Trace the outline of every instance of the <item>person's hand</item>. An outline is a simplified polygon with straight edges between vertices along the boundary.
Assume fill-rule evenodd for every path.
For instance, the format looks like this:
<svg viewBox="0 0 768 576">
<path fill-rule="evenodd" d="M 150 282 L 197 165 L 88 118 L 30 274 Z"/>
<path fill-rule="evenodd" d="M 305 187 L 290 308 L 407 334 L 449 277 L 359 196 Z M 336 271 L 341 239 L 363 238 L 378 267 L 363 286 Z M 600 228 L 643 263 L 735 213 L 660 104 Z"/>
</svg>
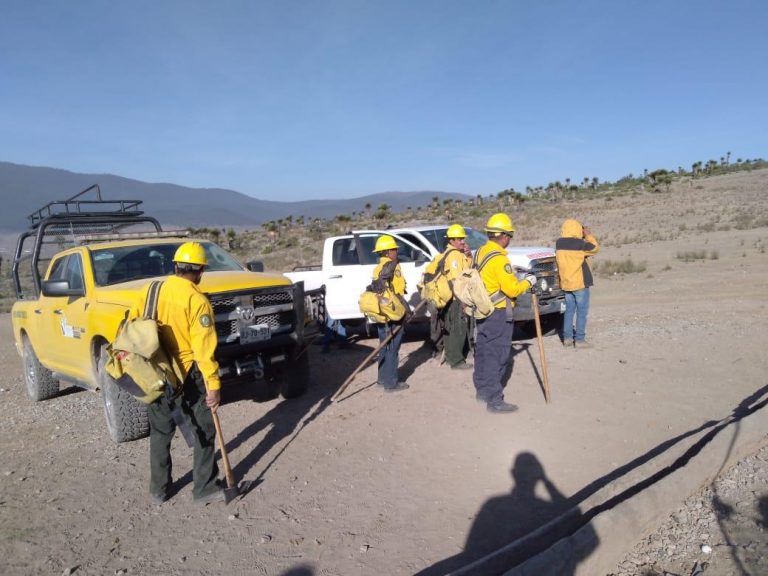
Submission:
<svg viewBox="0 0 768 576">
<path fill-rule="evenodd" d="M 529 274 L 525 276 L 525 280 L 527 280 L 530 284 L 532 289 L 536 286 L 537 280 L 536 276 L 532 274 Z"/>
<path fill-rule="evenodd" d="M 212 412 L 216 412 L 217 409 L 220 404 L 221 400 L 221 395 L 220 390 L 208 390 L 206 396 L 206 405 L 210 408 Z"/>
<path fill-rule="evenodd" d="M 463 243 L 462 250 L 463 254 L 467 256 L 472 256 L 472 251 L 470 246 L 465 242 Z"/>
</svg>

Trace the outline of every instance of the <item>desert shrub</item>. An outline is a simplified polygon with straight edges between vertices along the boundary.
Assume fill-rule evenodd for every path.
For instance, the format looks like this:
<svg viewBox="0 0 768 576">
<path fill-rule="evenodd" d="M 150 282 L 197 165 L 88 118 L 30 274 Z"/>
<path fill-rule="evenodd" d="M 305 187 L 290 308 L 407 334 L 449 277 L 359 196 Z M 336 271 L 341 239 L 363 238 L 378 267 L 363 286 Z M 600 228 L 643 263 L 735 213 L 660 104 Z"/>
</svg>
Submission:
<svg viewBox="0 0 768 576">
<path fill-rule="evenodd" d="M 621 274 L 625 274 L 640 273 L 646 271 L 646 262 L 642 261 L 638 263 L 634 262 L 630 256 L 620 261 L 607 260 L 602 260 L 594 263 L 594 268 L 597 273 L 603 276 L 609 276 Z"/>
<path fill-rule="evenodd" d="M 709 259 L 711 260 L 715 260 L 719 259 L 719 252 L 717 251 L 711 251 L 709 255 Z"/>
<path fill-rule="evenodd" d="M 707 255 L 705 250 L 700 250 L 696 251 L 677 252 L 676 258 L 685 262 L 690 262 L 698 260 L 702 260 L 706 259 Z"/>
</svg>

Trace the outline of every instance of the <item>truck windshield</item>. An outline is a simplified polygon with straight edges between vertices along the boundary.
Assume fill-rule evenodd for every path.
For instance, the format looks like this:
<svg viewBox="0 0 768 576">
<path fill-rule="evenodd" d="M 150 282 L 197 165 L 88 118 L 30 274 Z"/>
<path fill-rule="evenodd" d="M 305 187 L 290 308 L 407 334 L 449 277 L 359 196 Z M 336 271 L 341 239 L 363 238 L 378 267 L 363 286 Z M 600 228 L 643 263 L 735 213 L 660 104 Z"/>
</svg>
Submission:
<svg viewBox="0 0 768 576">
<path fill-rule="evenodd" d="M 173 256 L 182 242 L 174 243 L 147 244 L 97 249 L 91 250 L 91 260 L 96 286 L 107 286 L 138 279 L 169 275 L 173 273 Z M 215 244 L 208 242 L 202 242 L 207 257 L 208 263 L 206 270 L 211 271 L 240 271 L 244 268 L 224 250 Z"/>
<path fill-rule="evenodd" d="M 422 230 L 421 232 L 440 252 L 444 251 L 447 245 L 447 240 L 446 235 L 447 231 L 447 227 L 442 227 L 429 230 Z M 469 227 L 464 227 L 467 234 L 466 241 L 473 252 L 486 243 L 488 239 L 486 235 Z"/>
</svg>

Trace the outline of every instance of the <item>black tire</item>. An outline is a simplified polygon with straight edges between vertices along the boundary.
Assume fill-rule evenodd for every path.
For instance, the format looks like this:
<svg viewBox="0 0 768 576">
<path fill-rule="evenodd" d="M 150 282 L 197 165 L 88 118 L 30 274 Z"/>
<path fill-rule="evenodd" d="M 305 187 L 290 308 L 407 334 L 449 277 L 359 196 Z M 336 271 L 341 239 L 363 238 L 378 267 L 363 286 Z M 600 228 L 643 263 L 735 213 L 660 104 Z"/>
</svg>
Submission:
<svg viewBox="0 0 768 576">
<path fill-rule="evenodd" d="M 48 399 L 58 394 L 60 386 L 59 380 L 54 377 L 53 373 L 42 365 L 38 359 L 29 340 L 25 338 L 23 345 L 23 356 L 25 380 L 28 395 L 31 400 L 36 401 L 40 401 Z"/>
<path fill-rule="evenodd" d="M 137 400 L 130 394 L 118 386 L 114 379 L 109 376 L 105 369 L 107 354 L 104 347 L 102 347 L 98 365 L 98 378 L 104 403 L 104 412 L 109 434 L 113 441 L 117 443 L 127 442 L 146 437 L 149 433 L 149 423 L 146 405 Z"/>
<path fill-rule="evenodd" d="M 308 356 L 307 352 L 298 346 L 295 351 L 291 354 L 287 366 L 283 372 L 280 393 L 283 398 L 288 399 L 299 397 L 305 393 L 308 386 L 310 375 L 310 369 Z M 300 356 L 297 354 L 303 350 Z"/>
</svg>

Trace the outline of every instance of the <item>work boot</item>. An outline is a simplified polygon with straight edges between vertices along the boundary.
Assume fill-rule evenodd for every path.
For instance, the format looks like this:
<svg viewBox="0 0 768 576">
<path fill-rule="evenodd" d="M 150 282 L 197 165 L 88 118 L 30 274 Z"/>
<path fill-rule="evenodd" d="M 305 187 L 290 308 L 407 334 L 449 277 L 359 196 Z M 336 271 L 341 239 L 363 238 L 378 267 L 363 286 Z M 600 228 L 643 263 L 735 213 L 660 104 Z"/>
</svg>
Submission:
<svg viewBox="0 0 768 576">
<path fill-rule="evenodd" d="M 467 363 L 463 361 L 459 363 L 450 367 L 453 370 L 469 370 L 473 369 L 473 367 Z"/>
<path fill-rule="evenodd" d="M 511 404 L 504 401 L 496 404 L 489 404 L 487 407 L 488 412 L 495 413 L 510 413 L 515 412 L 519 409 L 517 405 Z"/>
<path fill-rule="evenodd" d="M 218 489 L 203 496 L 198 497 L 194 498 L 194 502 L 198 504 L 205 505 L 212 503 L 224 501 L 226 500 L 226 496 L 223 489 Z"/>
<path fill-rule="evenodd" d="M 574 347 L 574 343 L 573 340 L 563 340 L 562 343 L 563 347 L 566 348 L 572 348 Z"/>
<path fill-rule="evenodd" d="M 407 383 L 403 382 L 398 382 L 395 386 L 389 387 L 385 387 L 385 391 L 388 392 L 394 392 L 408 389 L 410 387 Z"/>
<path fill-rule="evenodd" d="M 591 344 L 585 340 L 578 340 L 574 342 L 574 347 L 578 349 L 586 349 L 593 348 Z"/>
<path fill-rule="evenodd" d="M 159 505 L 163 503 L 168 500 L 168 495 L 165 493 L 150 493 L 150 497 L 153 503 Z"/>
</svg>

